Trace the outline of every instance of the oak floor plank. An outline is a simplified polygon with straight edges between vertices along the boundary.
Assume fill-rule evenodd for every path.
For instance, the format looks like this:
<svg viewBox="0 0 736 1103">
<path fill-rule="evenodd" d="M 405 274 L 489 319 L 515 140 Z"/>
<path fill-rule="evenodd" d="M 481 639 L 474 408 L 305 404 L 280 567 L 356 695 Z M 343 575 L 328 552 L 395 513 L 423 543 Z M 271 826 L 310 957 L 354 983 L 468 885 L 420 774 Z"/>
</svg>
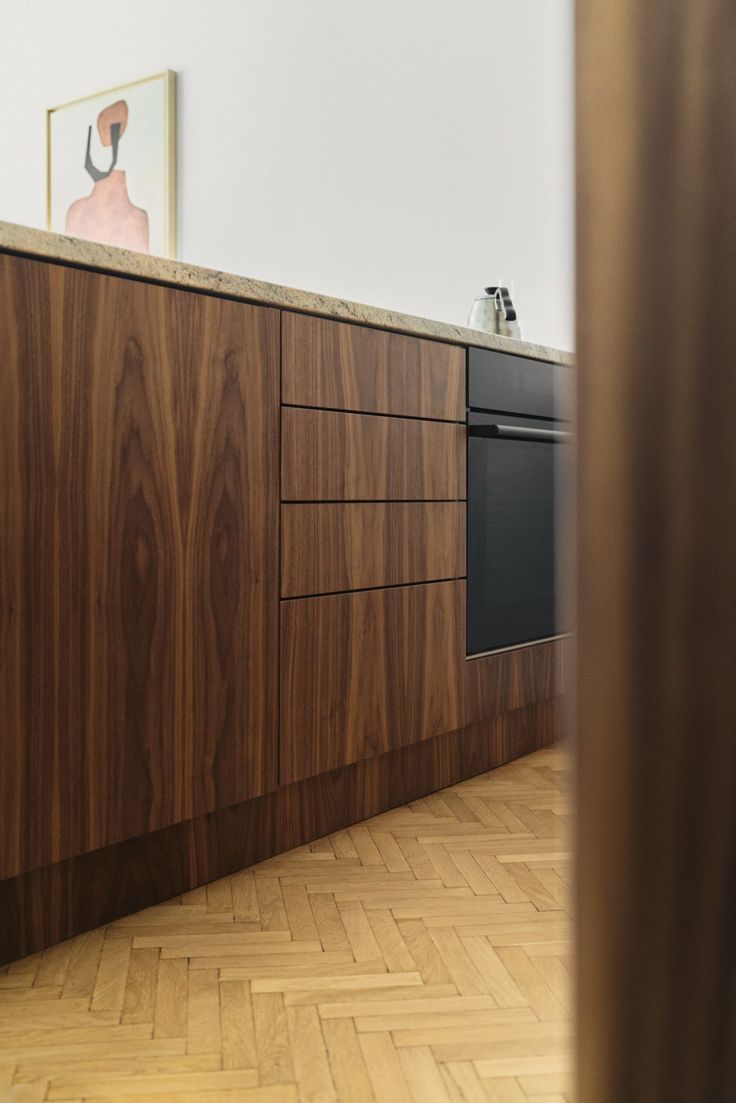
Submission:
<svg viewBox="0 0 736 1103">
<path fill-rule="evenodd" d="M 277 877 L 258 878 L 255 882 L 263 929 L 267 931 L 289 931 L 288 919 L 284 905 L 281 886 Z"/>
<path fill-rule="evenodd" d="M 156 1092 L 143 1095 L 139 1093 L 116 1096 L 115 1103 L 298 1103 L 296 1085 L 275 1085 L 249 1088 L 245 1087 L 236 1089 L 200 1089 L 193 1091 L 186 1090 L 170 1092 Z M 89 1096 L 83 1103 L 110 1103 L 110 1096 Z"/>
<path fill-rule="evenodd" d="M 464 1103 L 489 1103 L 489 1094 L 471 1062 L 448 1062 L 444 1067 L 446 1074 L 456 1086 Z"/>
<path fill-rule="evenodd" d="M 280 992 L 254 992 L 252 996 L 252 1002 L 260 1079 L 263 1084 L 284 1083 L 293 1083 L 295 1079 L 291 1042 L 288 1031 L 286 1012 L 283 996 Z"/>
<path fill-rule="evenodd" d="M 359 1042 L 364 1055 L 369 1076 L 377 1100 L 390 1100 L 394 1103 L 412 1103 L 412 1098 L 398 1054 L 389 1034 L 361 1035 Z"/>
<path fill-rule="evenodd" d="M 155 1038 L 183 1038 L 187 1034 L 188 973 L 186 958 L 176 958 L 159 962 L 156 992 L 153 1034 Z"/>
<path fill-rule="evenodd" d="M 98 929 L 86 933 L 75 939 L 69 962 L 68 970 L 62 993 L 64 1000 L 79 997 L 91 998 L 95 990 L 95 986 L 105 935 L 104 930 Z"/>
<path fill-rule="evenodd" d="M 353 1021 L 349 1017 L 320 1022 L 327 1049 L 333 1079 L 339 1103 L 374 1103 L 375 1097 L 364 1056 Z"/>
<path fill-rule="evenodd" d="M 462 995 L 489 994 L 488 985 L 483 976 L 475 965 L 454 929 L 450 928 L 442 929 L 437 928 L 430 930 L 430 936 L 441 957 L 445 963 L 452 978 Z"/>
<path fill-rule="evenodd" d="M 401 986 L 395 983 L 388 987 L 374 988 L 363 988 L 357 994 L 337 989 L 320 989 L 313 991 L 291 992 L 285 993 L 286 1004 L 317 1004 L 322 1017 L 340 1017 L 343 1007 L 353 1007 L 357 1010 L 346 1013 L 351 1017 L 361 1013 L 362 1006 L 371 1007 L 375 1004 L 382 1003 L 389 1007 L 393 1001 L 401 1003 L 407 1000 L 417 1000 L 420 1004 L 426 999 L 457 996 L 457 988 L 451 984 Z M 330 1011 L 334 1006 L 335 1012 Z"/>
<path fill-rule="evenodd" d="M 157 948 L 133 948 L 130 952 L 129 963 L 125 989 L 121 1021 L 131 1023 L 151 1023 L 154 1019 L 159 962 L 159 952 Z"/>
<path fill-rule="evenodd" d="M 420 919 L 400 920 L 397 925 L 425 985 L 448 982 L 454 983 L 454 979 L 439 953 L 424 924 Z"/>
<path fill-rule="evenodd" d="M 550 986 L 546 983 L 541 974 L 522 946 L 501 946 L 497 951 L 500 959 L 516 982 L 528 1003 L 540 1020 L 565 1020 L 569 1018 L 569 1012 Z"/>
<path fill-rule="evenodd" d="M 110 1010 L 122 1012 L 132 943 L 132 939 L 115 939 L 105 938 L 100 953 L 99 964 L 90 1006 L 93 1011 Z M 73 959 L 73 953 L 68 961 L 71 966 Z"/>
<path fill-rule="evenodd" d="M 338 904 L 338 910 L 356 961 L 381 961 L 383 957 L 364 909 L 359 901 L 347 901 Z"/>
<path fill-rule="evenodd" d="M 116 1100 L 120 1097 L 141 1096 L 158 1096 L 171 1093 L 182 1094 L 217 1090 L 221 1092 L 258 1086 L 258 1074 L 253 1070 L 225 1070 L 217 1069 L 200 1072 L 176 1072 L 130 1077 L 86 1078 L 82 1076 L 58 1082 L 50 1086 L 47 1098 L 51 1100 L 64 1100 L 70 1097 L 83 1097 L 93 1096 Z"/>
<path fill-rule="evenodd" d="M 399 1051 L 399 1055 L 412 1098 L 417 1103 L 453 1103 L 435 1059 L 429 1047 L 425 1046 L 417 1046 Z"/>
<path fill-rule="evenodd" d="M 222 1049 L 222 1063 L 224 1068 L 258 1068 L 258 1058 L 253 1007 L 249 982 L 242 980 L 220 980 L 220 1026 Z"/>
<path fill-rule="evenodd" d="M 282 895 L 289 925 L 290 935 L 295 942 L 319 941 L 319 933 L 306 890 L 305 885 L 290 884 L 282 886 Z"/>
<path fill-rule="evenodd" d="M 261 915 L 255 883 L 255 877 L 252 871 L 244 870 L 230 876 L 233 905 L 233 922 L 255 922 L 260 923 Z"/>
<path fill-rule="evenodd" d="M 287 1007 L 286 1013 L 295 1074 L 301 1103 L 339 1103 L 317 1010 L 313 1006 Z"/>
<path fill-rule="evenodd" d="M 373 909 L 366 912 L 367 918 L 380 951 L 389 972 L 411 971 L 414 967 L 414 962 L 403 937 L 389 909 Z"/>
<path fill-rule="evenodd" d="M 187 1019 L 187 1054 L 209 1054 L 222 1052 L 222 1044 L 220 1028 L 220 995 L 218 971 L 216 967 L 208 970 L 191 971 L 189 977 Z"/>
</svg>

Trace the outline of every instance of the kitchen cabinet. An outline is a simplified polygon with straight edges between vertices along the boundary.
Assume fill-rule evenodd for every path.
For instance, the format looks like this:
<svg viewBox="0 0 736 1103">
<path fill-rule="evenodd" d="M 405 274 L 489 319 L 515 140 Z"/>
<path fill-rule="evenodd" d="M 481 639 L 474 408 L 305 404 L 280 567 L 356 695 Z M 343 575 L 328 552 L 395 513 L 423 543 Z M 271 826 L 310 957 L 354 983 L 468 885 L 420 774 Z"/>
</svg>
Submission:
<svg viewBox="0 0 736 1103">
<path fill-rule="evenodd" d="M 83 243 L 85 262 L 68 239 L 38 235 L 65 255 L 51 260 L 9 251 L 0 223 L 0 669 L 0 962 L 174 895 L 555 740 L 563 673 L 559 640 L 466 660 L 466 347 L 384 328 L 253 304 L 252 280 L 240 295 L 231 277 Z M 100 268 L 132 266 L 112 275 Z"/>
</svg>

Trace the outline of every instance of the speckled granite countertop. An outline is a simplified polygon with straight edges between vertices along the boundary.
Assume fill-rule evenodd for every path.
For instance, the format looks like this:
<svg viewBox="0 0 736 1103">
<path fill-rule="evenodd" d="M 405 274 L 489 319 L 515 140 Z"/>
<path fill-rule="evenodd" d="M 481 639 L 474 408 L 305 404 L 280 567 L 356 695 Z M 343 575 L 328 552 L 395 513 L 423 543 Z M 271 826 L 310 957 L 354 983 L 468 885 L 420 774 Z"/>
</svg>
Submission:
<svg viewBox="0 0 736 1103">
<path fill-rule="evenodd" d="M 184 288 L 218 294 L 254 303 L 299 311 L 452 343 L 487 348 L 571 366 L 575 360 L 571 353 L 493 335 L 451 323 L 441 322 L 306 291 L 299 290 L 168 259 L 95 243 L 76 238 L 0 221 L 0 250 L 72 264 L 110 273 L 126 275 Z"/>
</svg>

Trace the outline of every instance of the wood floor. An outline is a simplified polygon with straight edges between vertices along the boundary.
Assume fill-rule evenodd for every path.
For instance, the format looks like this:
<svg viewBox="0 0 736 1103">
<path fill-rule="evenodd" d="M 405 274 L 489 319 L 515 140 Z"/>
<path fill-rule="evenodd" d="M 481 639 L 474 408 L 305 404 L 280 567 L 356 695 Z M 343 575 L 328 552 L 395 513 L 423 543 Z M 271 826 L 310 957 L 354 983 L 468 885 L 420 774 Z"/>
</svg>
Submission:
<svg viewBox="0 0 736 1103">
<path fill-rule="evenodd" d="M 0 970 L 0 1099 L 26 1103 L 48 1100 L 147 1103 L 374 1103 L 562 1103 L 570 1100 L 570 954 L 567 753 L 554 747 L 482 775 L 75 939 Z"/>
</svg>

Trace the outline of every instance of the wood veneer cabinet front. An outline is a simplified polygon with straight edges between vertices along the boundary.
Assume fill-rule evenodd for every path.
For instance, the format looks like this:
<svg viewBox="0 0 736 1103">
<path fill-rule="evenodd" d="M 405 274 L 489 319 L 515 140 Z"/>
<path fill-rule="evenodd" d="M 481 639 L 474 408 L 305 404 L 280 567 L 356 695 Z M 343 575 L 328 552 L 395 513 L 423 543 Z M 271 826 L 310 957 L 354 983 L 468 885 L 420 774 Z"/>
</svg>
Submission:
<svg viewBox="0 0 736 1103">
<path fill-rule="evenodd" d="M 281 495 L 283 500 L 456 500 L 466 498 L 466 431 L 464 425 L 413 419 L 284 407 L 282 411 Z"/>
<path fill-rule="evenodd" d="M 464 658 L 465 583 L 454 581 L 283 601 L 281 609 L 281 731 L 280 784 L 285 784 L 408 744 L 460 728 L 464 723 L 464 689 L 462 677 Z"/>
<path fill-rule="evenodd" d="M 278 621 L 278 311 L 7 255 L 0 257 L 0 528 L 3 548 L 0 563 L 0 878 L 172 824 L 264 792 L 276 785 Z"/>
<path fill-rule="evenodd" d="M 307 315 L 284 313 L 282 317 L 282 401 L 287 404 L 460 421 L 465 421 L 465 349 L 433 341 Z"/>
<path fill-rule="evenodd" d="M 468 659 L 465 665 L 466 697 L 466 723 L 471 724 L 487 720 L 501 713 L 532 705 L 540 701 L 561 695 L 563 691 L 565 653 L 570 641 L 566 639 L 552 639 Z"/>
<path fill-rule="evenodd" d="M 284 503 L 281 508 L 281 597 L 322 594 L 462 577 L 466 574 L 465 502 L 322 503 Z"/>
</svg>

